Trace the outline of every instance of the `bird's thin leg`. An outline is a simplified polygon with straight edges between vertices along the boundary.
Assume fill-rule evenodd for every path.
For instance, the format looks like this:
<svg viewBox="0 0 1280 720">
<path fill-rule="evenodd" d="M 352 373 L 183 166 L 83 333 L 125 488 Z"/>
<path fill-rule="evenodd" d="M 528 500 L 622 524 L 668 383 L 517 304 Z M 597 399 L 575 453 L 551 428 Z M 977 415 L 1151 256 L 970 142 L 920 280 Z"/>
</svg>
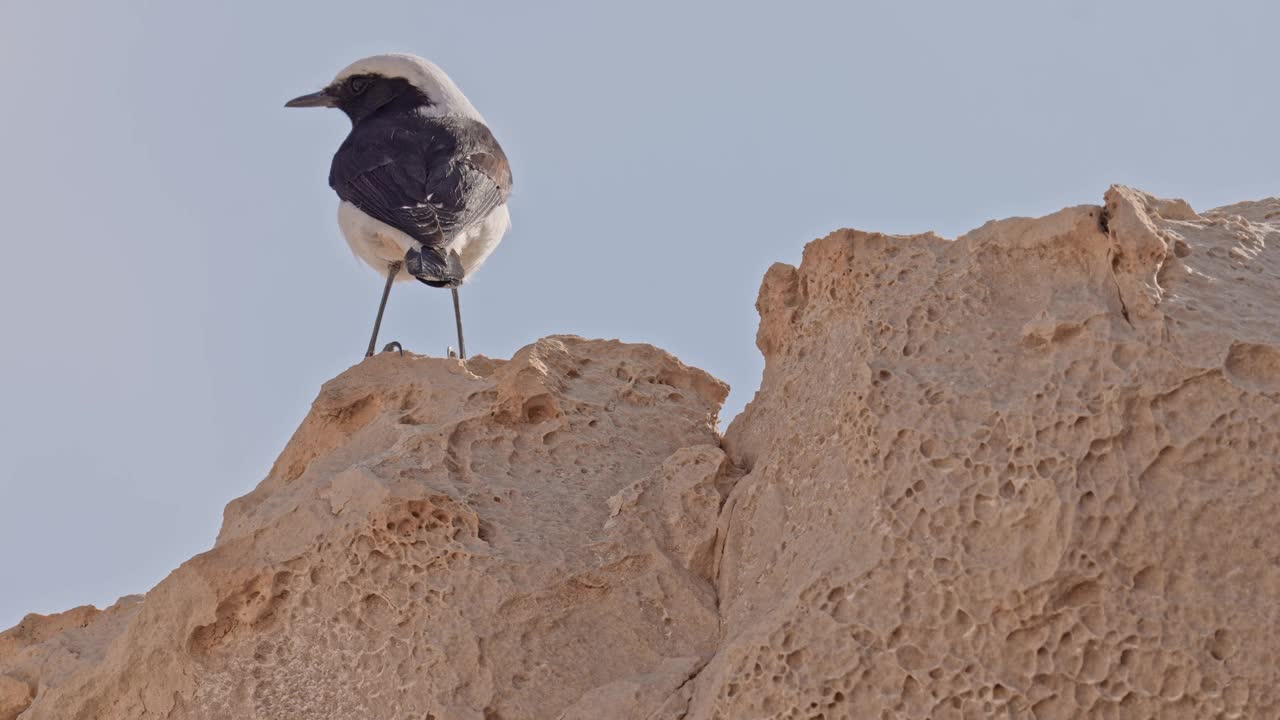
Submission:
<svg viewBox="0 0 1280 720">
<path fill-rule="evenodd" d="M 384 311 L 393 282 L 401 267 L 401 262 L 397 261 L 389 265 L 387 278 L 380 302 L 368 347 L 365 357 L 372 357 L 383 316 Z"/>
<path fill-rule="evenodd" d="M 451 288 L 454 308 L 459 347 L 459 359 L 466 360 L 466 355 L 460 306 L 458 288 Z"/>
</svg>

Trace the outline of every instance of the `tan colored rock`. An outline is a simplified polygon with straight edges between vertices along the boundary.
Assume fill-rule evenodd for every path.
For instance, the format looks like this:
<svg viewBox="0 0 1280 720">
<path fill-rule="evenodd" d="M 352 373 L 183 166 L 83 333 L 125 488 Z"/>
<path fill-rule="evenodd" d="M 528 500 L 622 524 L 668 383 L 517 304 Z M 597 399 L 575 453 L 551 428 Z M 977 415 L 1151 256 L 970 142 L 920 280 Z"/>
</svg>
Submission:
<svg viewBox="0 0 1280 720">
<path fill-rule="evenodd" d="M 1244 203 L 1197 215 L 1188 205 L 1117 186 L 1101 206 L 1074 207 L 1044 218 L 995 221 L 955 241 L 842 231 L 809 245 L 799 268 L 775 264 L 761 286 L 758 343 L 767 361 L 761 389 L 720 443 L 713 427 L 725 386 L 652 347 L 560 337 L 538 341 L 508 361 L 379 355 L 330 382 L 265 481 L 229 506 L 217 542 L 139 599 L 27 620 L 0 636 L 0 720 L 151 718 L 501 720 L 840 718 L 1280 718 L 1280 200 Z"/>
<path fill-rule="evenodd" d="M 28 684 L 14 677 L 7 675 L 0 675 L 0 720 L 15 720 L 22 712 L 28 708 L 32 700 L 32 690 Z"/>
<path fill-rule="evenodd" d="M 718 582 L 724 636 L 714 660 L 699 674 L 688 718 L 1280 717 L 1280 250 L 1280 201 L 1248 203 L 1197 216 L 1188 205 L 1117 187 L 1108 192 L 1106 206 L 1071 208 L 1046 218 L 996 221 L 952 242 L 930 235 L 903 238 L 843 230 L 808 246 L 799 269 L 776 264 L 761 287 L 759 344 L 767 364 L 760 393 L 725 435 L 729 456 L 749 473 L 735 486 L 720 520 L 726 532 Z"/>
<path fill-rule="evenodd" d="M 96 666 L 101 662 L 110 643 L 121 634 L 140 606 L 142 596 L 127 596 L 106 610 L 83 606 L 64 612 L 48 616 L 29 614 L 16 626 L 0 634 L 0 720 L 14 720 L 32 703 L 39 687 L 59 685 Z"/>
<path fill-rule="evenodd" d="M 658 706 L 711 656 L 719 630 L 709 560 L 719 502 L 717 478 L 725 462 L 714 428 L 716 413 L 728 390 L 722 383 L 652 347 L 558 336 L 537 342 L 506 363 L 483 358 L 461 361 L 382 354 L 329 382 L 270 474 L 255 491 L 229 505 L 216 547 L 184 564 L 149 593 L 92 661 L 71 674 L 49 674 L 8 650 L 0 652 L 0 675 L 24 667 L 21 679 L 40 693 L 22 720 L 177 718 L 437 718 L 551 718 L 592 696 L 637 707 Z M 693 528 L 672 508 L 686 503 L 703 524 Z M 31 639 L 37 650 L 64 642 L 62 634 Z"/>
</svg>

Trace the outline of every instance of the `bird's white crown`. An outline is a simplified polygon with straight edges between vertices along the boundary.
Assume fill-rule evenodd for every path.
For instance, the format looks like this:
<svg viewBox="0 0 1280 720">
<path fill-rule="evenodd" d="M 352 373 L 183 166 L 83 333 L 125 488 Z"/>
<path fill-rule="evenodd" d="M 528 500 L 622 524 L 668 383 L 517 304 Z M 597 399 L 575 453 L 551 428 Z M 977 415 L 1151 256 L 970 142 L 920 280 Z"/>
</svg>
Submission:
<svg viewBox="0 0 1280 720">
<path fill-rule="evenodd" d="M 439 66 L 421 57 L 405 53 L 392 53 L 371 56 L 356 61 L 339 72 L 333 82 L 340 83 L 352 76 L 370 74 L 391 78 L 403 78 L 426 95 L 433 103 L 422 112 L 432 115 L 458 115 L 474 119 L 483 123 L 483 118 L 460 89 Z"/>
</svg>

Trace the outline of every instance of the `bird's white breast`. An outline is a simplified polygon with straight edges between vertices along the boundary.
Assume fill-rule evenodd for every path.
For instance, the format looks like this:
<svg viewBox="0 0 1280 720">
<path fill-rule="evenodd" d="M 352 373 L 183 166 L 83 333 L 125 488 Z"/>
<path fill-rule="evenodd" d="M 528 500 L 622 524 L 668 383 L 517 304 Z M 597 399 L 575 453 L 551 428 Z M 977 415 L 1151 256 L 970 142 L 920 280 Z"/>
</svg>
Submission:
<svg viewBox="0 0 1280 720">
<path fill-rule="evenodd" d="M 403 261 L 406 252 L 419 244 L 405 233 L 368 215 L 349 202 L 341 200 L 338 211 L 339 225 L 353 253 L 384 277 L 391 263 Z M 472 225 L 456 235 L 447 245 L 447 249 L 458 252 L 465 272 L 464 282 L 480 267 L 501 241 L 511 224 L 507 206 L 503 204 L 491 211 L 483 220 Z M 414 279 L 402 268 L 396 278 L 396 282 Z"/>
<path fill-rule="evenodd" d="M 470 277 L 485 261 L 498 245 L 511 226 L 510 217 L 506 205 L 502 204 L 489 213 L 482 221 L 473 225 L 462 232 L 450 242 L 448 248 L 457 251 L 460 255 L 466 278 Z"/>
</svg>

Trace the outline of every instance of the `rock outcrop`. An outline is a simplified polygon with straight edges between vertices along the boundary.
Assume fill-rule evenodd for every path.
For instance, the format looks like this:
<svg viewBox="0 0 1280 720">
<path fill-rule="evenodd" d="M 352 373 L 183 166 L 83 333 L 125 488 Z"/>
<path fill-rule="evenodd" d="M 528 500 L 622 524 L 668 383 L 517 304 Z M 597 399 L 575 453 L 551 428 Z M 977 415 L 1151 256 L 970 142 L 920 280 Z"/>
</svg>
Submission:
<svg viewBox="0 0 1280 720">
<path fill-rule="evenodd" d="M 25 621 L 0 636 L 0 720 L 176 718 L 648 719 L 1098 717 L 1280 717 L 1280 199 L 1196 213 L 1187 205 L 1116 187 L 1101 206 L 1074 207 L 1044 218 L 996 221 L 954 241 L 842 231 L 810 244 L 799 267 L 774 265 L 761 287 L 758 344 L 767 361 L 761 390 L 721 439 L 714 428 L 725 385 L 652 347 L 556 336 L 527 347 L 509 361 L 378 355 L 330 382 L 265 481 L 229 506 L 217 542 L 142 597 Z"/>
<path fill-rule="evenodd" d="M 599 702 L 649 713 L 691 677 L 714 651 L 719 629 L 711 576 L 716 522 L 728 466 L 713 426 L 728 387 L 652 347 L 565 337 L 541 340 L 506 362 L 477 358 L 461 361 L 383 353 L 328 383 L 269 475 L 253 492 L 229 504 L 215 547 L 181 566 L 140 601 L 99 614 L 89 608 L 50 618 L 31 617 L 0 638 L 3 720 L 29 704 L 22 720 L 174 718 L 413 718 L 536 718 Z"/>
<path fill-rule="evenodd" d="M 718 581 L 723 637 L 714 660 L 698 676 L 690 718 L 1035 717 L 1280 717 L 1280 348 L 1280 201 L 1239 205 L 1198 216 L 1187 204 L 1113 187 L 1103 207 L 1075 207 L 1044 218 L 995 221 L 951 243 L 935 236 L 899 237 L 844 231 L 810 244 L 800 267 L 771 267 L 760 294 L 758 343 L 768 362 L 761 390 L 724 438 L 730 458 L 749 473 L 736 484 L 720 520 L 726 531 Z"/>
</svg>

